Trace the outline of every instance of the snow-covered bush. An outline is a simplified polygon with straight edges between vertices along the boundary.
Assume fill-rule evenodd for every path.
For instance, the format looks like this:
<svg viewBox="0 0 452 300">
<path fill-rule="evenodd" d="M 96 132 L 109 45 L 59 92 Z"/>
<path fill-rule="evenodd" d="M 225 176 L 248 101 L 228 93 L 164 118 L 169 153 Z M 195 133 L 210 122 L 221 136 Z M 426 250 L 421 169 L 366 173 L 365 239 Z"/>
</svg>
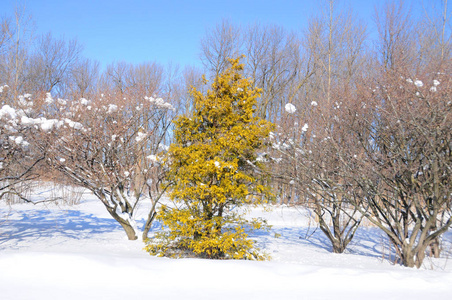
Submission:
<svg viewBox="0 0 452 300">
<path fill-rule="evenodd" d="M 35 167 L 43 159 L 43 155 L 30 146 L 29 139 L 37 129 L 22 120 L 30 110 L 33 103 L 30 98 L 30 95 L 21 96 L 21 100 L 27 101 L 27 109 L 14 108 L 7 104 L 0 106 L 0 199 L 8 200 L 8 202 L 20 200 L 25 201 L 30 201 L 26 196 L 26 192 L 28 188 L 28 182 L 38 177 Z M 0 99 L 2 103 L 8 96 L 8 86 L 5 85 L 0 88 Z"/>
<path fill-rule="evenodd" d="M 31 117 L 26 114 L 20 113 L 6 106 L 1 112 L 1 118 L 13 118 L 16 124 L 34 129 L 34 134 L 29 136 L 29 140 L 21 139 L 17 136 L 8 139 L 21 146 L 28 142 L 35 151 L 43 154 L 48 165 L 68 178 L 70 183 L 89 189 L 104 205 L 113 218 L 119 222 L 126 232 L 129 239 L 138 239 L 138 231 L 134 219 L 134 212 L 145 194 L 151 199 L 151 208 L 143 233 L 145 237 L 153 219 L 155 207 L 163 192 L 160 185 L 162 174 L 162 167 L 160 163 L 163 142 L 170 124 L 169 112 L 174 108 L 160 98 L 145 97 L 128 100 L 123 97 L 100 96 L 96 99 L 53 99 L 48 93 L 41 103 L 39 116 Z M 142 109 L 135 109 L 138 104 Z"/>
</svg>

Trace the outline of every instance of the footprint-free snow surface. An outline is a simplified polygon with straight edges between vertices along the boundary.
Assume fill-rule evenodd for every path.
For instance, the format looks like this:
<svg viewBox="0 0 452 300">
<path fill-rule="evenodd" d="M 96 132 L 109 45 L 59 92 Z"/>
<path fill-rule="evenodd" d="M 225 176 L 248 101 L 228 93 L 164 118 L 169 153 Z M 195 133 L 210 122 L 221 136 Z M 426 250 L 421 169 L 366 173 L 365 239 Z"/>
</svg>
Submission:
<svg viewBox="0 0 452 300">
<path fill-rule="evenodd" d="M 412 269 L 392 264 L 387 238 L 377 229 L 370 226 L 361 227 L 345 254 L 333 254 L 328 242 L 307 211 L 300 208 L 284 206 L 274 206 L 270 212 L 256 207 L 251 210 L 251 217 L 265 217 L 273 228 L 269 231 L 256 232 L 252 236 L 261 248 L 271 255 L 272 260 L 266 262 L 160 258 L 151 256 L 143 250 L 143 241 L 128 241 L 121 227 L 108 214 L 102 205 L 91 196 L 86 196 L 80 205 L 69 206 L 17 204 L 12 206 L 0 205 L 0 299 L 110 299 L 331 299 L 452 299 L 452 276 L 451 245 L 452 235 L 449 231 L 443 238 L 443 257 L 439 259 L 427 258 L 422 269 Z M 143 224 L 146 204 L 137 216 L 138 224 Z M 153 230 L 158 230 L 160 226 L 155 222 Z"/>
</svg>

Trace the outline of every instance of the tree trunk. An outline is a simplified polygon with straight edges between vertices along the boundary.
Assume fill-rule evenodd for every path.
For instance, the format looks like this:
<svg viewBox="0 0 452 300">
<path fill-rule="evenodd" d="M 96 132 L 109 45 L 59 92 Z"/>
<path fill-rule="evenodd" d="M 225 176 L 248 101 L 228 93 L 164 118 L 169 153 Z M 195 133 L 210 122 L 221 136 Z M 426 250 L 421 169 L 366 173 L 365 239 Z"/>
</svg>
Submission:
<svg viewBox="0 0 452 300">
<path fill-rule="evenodd" d="M 333 232 L 332 232 L 324 219 L 322 213 L 321 215 L 319 211 L 315 211 L 319 221 L 319 226 L 322 231 L 330 241 L 332 245 L 332 249 L 333 253 L 343 253 L 346 247 L 343 242 L 342 238 L 340 234 L 335 236 L 334 232 L 336 232 L 336 227 L 334 223 L 334 217 L 332 217 L 333 219 Z"/>
<path fill-rule="evenodd" d="M 137 240 L 138 238 L 138 236 L 134 228 L 127 221 L 125 222 L 120 222 L 121 225 L 125 231 L 128 238 L 128 240 Z"/>
<path fill-rule="evenodd" d="M 340 222 L 340 217 L 336 215 L 337 216 L 332 216 L 333 228 L 334 240 L 332 241 L 333 243 L 333 252 L 336 253 L 342 253 L 344 252 L 347 245 L 341 233 Z"/>
<path fill-rule="evenodd" d="M 337 253 L 340 254 L 344 252 L 346 248 L 346 244 L 345 246 L 340 239 L 337 239 L 332 241 L 333 251 L 333 253 Z"/>
<path fill-rule="evenodd" d="M 143 241 L 144 241 L 148 238 L 148 234 L 151 228 L 152 223 L 156 215 L 156 213 L 155 211 L 151 211 L 148 216 L 148 218 L 145 225 L 142 236 Z"/>
<path fill-rule="evenodd" d="M 404 266 L 412 268 L 416 265 L 415 258 L 414 258 L 416 253 L 414 252 L 410 246 L 403 244 L 405 245 L 402 245 L 401 253 L 401 257 L 402 263 Z"/>
<path fill-rule="evenodd" d="M 115 210 L 108 207 L 107 208 L 107 209 L 110 214 L 123 228 L 126 233 L 128 239 L 131 240 L 137 240 L 138 236 L 136 228 L 131 224 L 130 219 L 125 219 L 118 215 Z"/>
<path fill-rule="evenodd" d="M 431 243 L 430 246 L 431 256 L 433 256 L 435 258 L 439 258 L 440 256 L 441 249 L 440 246 L 439 238 L 435 238 Z"/>
<path fill-rule="evenodd" d="M 441 249 L 440 246 L 440 242 L 439 237 L 437 237 L 433 239 L 433 241 L 429 244 L 430 252 L 430 256 L 434 257 L 435 258 L 439 258 L 440 256 Z M 431 233 L 437 230 L 437 226 L 436 225 L 431 229 L 430 233 Z"/>
</svg>

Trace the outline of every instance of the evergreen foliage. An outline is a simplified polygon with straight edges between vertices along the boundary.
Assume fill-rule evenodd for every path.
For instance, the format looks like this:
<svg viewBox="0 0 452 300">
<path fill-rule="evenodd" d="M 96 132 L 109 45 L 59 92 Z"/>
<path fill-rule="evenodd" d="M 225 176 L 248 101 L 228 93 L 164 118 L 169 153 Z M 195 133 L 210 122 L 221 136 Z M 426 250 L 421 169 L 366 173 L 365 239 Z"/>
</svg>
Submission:
<svg viewBox="0 0 452 300">
<path fill-rule="evenodd" d="M 252 83 L 242 76 L 243 65 L 239 63 L 239 59 L 229 60 L 231 66 L 215 78 L 210 90 L 205 95 L 194 88 L 190 91 L 194 101 L 194 109 L 190 116 L 180 116 L 175 122 L 175 143 L 170 146 L 167 162 L 171 165 L 168 178 L 174 185 L 169 195 L 174 204 L 173 208 L 164 204 L 157 218 L 168 230 L 157 234 L 153 241 L 149 240 L 146 249 L 150 254 L 165 256 L 178 256 L 191 255 L 208 258 L 264 259 L 265 255 L 260 254 L 247 234 L 249 230 L 265 227 L 265 221 L 258 219 L 248 221 L 243 217 L 245 210 L 240 207 L 246 204 L 262 204 L 272 197 L 269 187 L 265 185 L 259 172 L 264 167 L 257 157 L 257 151 L 265 146 L 266 139 L 274 125 L 254 115 L 256 100 L 260 95 L 260 90 L 252 87 Z"/>
</svg>

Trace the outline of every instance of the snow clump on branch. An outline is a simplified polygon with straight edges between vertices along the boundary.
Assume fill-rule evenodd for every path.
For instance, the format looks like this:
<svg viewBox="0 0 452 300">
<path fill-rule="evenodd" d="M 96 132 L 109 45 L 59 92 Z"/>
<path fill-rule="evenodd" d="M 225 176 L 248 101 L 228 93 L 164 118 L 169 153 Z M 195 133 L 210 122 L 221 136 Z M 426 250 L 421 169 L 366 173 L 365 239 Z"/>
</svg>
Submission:
<svg viewBox="0 0 452 300">
<path fill-rule="evenodd" d="M 295 113 L 296 109 L 296 108 L 293 104 L 289 103 L 288 103 L 285 105 L 285 109 L 287 113 L 291 114 Z"/>
<path fill-rule="evenodd" d="M 0 118 L 4 118 L 6 117 L 11 120 L 12 120 L 16 119 L 17 115 L 15 109 L 14 109 L 8 105 L 4 105 L 0 110 Z"/>
<path fill-rule="evenodd" d="M 136 142 L 138 142 L 138 143 L 142 141 L 147 135 L 146 133 L 138 132 L 136 137 L 135 138 Z"/>
<path fill-rule="evenodd" d="M 421 80 L 417 80 L 413 83 L 418 87 L 422 87 L 423 86 L 423 82 Z"/>
<path fill-rule="evenodd" d="M 109 104 L 108 107 L 107 114 L 110 114 L 116 112 L 118 110 L 118 106 L 114 104 Z"/>
<path fill-rule="evenodd" d="M 9 88 L 9 86 L 7 85 L 2 85 L 4 86 L 0 86 L 0 93 L 2 93 L 5 88 Z"/>
<path fill-rule="evenodd" d="M 161 108 L 171 110 L 175 110 L 173 106 L 169 103 L 164 101 L 162 98 L 158 98 L 150 97 L 145 96 L 144 99 L 148 101 L 152 104 L 156 106 L 157 108 Z"/>
<path fill-rule="evenodd" d="M 55 101 L 54 100 L 51 95 L 51 93 L 46 93 L 46 96 L 45 103 L 50 104 L 51 104 Z"/>
</svg>

